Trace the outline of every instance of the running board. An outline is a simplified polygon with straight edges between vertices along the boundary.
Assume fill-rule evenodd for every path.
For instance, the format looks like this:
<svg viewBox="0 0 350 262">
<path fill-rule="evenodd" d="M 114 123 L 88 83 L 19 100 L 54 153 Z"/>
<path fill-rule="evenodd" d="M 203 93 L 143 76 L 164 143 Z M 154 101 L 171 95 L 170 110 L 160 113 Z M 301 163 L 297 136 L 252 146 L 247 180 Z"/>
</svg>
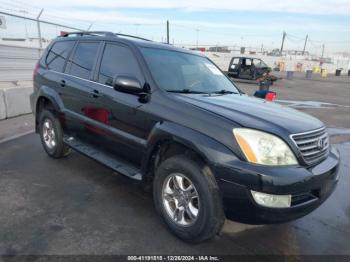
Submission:
<svg viewBox="0 0 350 262">
<path fill-rule="evenodd" d="M 93 159 L 110 168 L 117 172 L 136 180 L 140 181 L 142 180 L 142 176 L 138 168 L 122 160 L 108 154 L 98 149 L 93 146 L 84 144 L 77 139 L 73 137 L 64 136 L 64 141 L 68 146 L 77 151 L 88 157 Z"/>
</svg>

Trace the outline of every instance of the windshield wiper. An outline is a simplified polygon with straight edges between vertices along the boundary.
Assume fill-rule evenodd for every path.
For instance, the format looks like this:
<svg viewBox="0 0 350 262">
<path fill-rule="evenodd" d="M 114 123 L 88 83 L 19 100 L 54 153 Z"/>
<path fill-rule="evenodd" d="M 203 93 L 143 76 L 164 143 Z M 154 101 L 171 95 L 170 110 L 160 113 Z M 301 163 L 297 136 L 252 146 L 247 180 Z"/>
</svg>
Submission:
<svg viewBox="0 0 350 262">
<path fill-rule="evenodd" d="M 191 94 L 208 94 L 205 92 L 196 91 L 188 89 L 187 89 L 184 89 L 180 90 L 165 90 L 168 92 L 178 93 Z"/>
<path fill-rule="evenodd" d="M 228 94 L 237 94 L 239 93 L 227 90 L 219 90 L 221 91 L 216 91 L 209 93 L 212 94 L 223 94 L 221 95 Z"/>
</svg>

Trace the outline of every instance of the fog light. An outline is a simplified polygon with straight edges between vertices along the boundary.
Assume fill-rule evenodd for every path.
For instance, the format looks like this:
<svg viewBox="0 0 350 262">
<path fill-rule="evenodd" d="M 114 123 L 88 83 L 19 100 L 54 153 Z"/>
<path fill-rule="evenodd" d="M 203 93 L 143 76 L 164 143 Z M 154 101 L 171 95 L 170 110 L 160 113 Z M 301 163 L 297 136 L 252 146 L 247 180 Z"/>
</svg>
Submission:
<svg viewBox="0 0 350 262">
<path fill-rule="evenodd" d="M 262 206 L 273 208 L 286 208 L 291 206 L 291 195 L 275 195 L 258 192 L 251 190 L 252 195 L 256 203 Z"/>
</svg>

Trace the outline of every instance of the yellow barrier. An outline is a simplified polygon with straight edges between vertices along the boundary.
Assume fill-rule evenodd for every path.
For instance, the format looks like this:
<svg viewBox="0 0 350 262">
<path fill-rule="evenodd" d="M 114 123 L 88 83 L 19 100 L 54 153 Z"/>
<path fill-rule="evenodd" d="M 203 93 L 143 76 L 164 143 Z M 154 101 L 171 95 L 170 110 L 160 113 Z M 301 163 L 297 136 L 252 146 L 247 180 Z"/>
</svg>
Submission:
<svg viewBox="0 0 350 262">
<path fill-rule="evenodd" d="M 320 66 L 314 66 L 313 69 L 313 73 L 321 73 L 321 70 Z"/>
<path fill-rule="evenodd" d="M 278 61 L 277 63 L 277 67 L 278 67 L 280 71 L 285 71 L 285 62 L 282 61 Z"/>
<path fill-rule="evenodd" d="M 326 78 L 328 73 L 326 69 L 322 69 L 321 72 L 321 76 L 325 78 Z"/>
</svg>

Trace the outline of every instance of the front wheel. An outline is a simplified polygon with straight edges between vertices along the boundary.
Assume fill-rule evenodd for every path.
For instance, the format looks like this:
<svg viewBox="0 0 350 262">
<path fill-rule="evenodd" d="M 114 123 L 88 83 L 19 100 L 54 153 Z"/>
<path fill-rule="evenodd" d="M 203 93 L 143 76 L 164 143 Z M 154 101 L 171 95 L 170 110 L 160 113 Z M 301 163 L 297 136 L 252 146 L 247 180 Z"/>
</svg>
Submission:
<svg viewBox="0 0 350 262">
<path fill-rule="evenodd" d="M 154 200 L 156 209 L 170 229 L 175 235 L 184 240 L 194 242 L 200 242 L 214 237 L 221 229 L 225 219 L 221 200 L 218 187 L 214 177 L 207 166 L 198 161 L 183 155 L 178 155 L 170 158 L 164 161 L 158 168 L 155 175 L 153 188 Z"/>
</svg>

